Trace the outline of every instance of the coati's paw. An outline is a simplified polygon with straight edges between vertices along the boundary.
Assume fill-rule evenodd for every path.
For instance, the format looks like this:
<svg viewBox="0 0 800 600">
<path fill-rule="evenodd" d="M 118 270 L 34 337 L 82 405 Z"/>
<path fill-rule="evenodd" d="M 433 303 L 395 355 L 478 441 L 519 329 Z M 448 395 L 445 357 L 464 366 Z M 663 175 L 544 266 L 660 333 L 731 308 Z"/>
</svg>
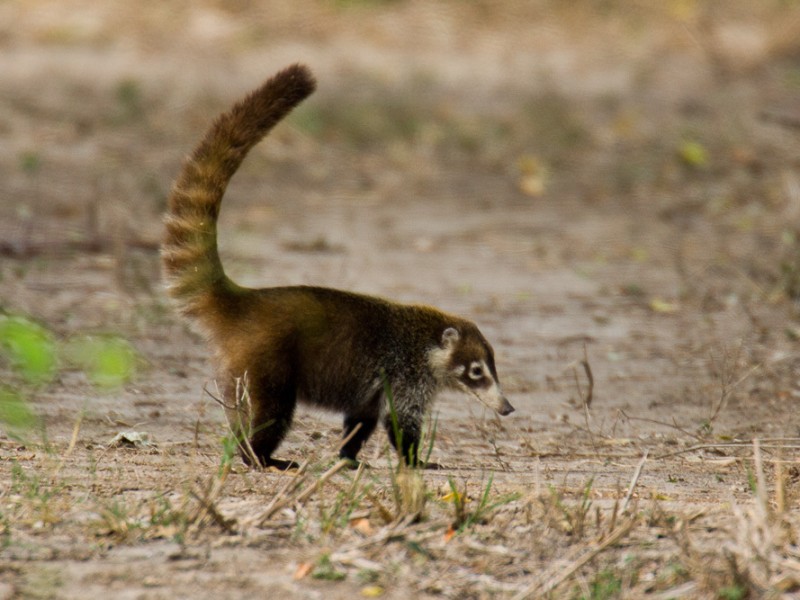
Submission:
<svg viewBox="0 0 800 600">
<path fill-rule="evenodd" d="M 421 468 L 428 470 L 442 470 L 446 468 L 445 466 L 435 462 L 429 462 L 425 463 L 420 463 Z"/>
<path fill-rule="evenodd" d="M 261 461 L 263 469 L 271 471 L 283 472 L 293 470 L 297 470 L 300 468 L 300 464 L 294 461 L 288 460 L 283 460 L 271 458 L 266 460 L 262 458 Z"/>
<path fill-rule="evenodd" d="M 342 456 L 340 456 L 340 460 L 345 461 L 345 468 L 352 470 L 356 470 L 361 467 L 362 461 L 353 458 Z M 366 468 L 366 463 L 363 463 Z"/>
</svg>

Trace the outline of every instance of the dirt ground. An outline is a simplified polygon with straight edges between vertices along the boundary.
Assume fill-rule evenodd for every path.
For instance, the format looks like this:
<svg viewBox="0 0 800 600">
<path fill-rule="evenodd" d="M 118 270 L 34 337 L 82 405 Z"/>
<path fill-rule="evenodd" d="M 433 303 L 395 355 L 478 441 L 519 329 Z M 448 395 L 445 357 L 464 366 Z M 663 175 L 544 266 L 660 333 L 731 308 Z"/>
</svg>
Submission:
<svg viewBox="0 0 800 600">
<path fill-rule="evenodd" d="M 47 386 L 24 383 L 9 357 L 0 352 L 0 374 L 42 419 L 43 428 L 22 437 L 0 429 L 0 598 L 436 598 L 715 598 L 800 597 L 800 347 L 800 4 L 785 1 L 555 2 L 306 1 L 297 3 L 6 0 L 0 8 L 0 314 L 29 316 L 52 332 L 60 345 L 77 335 L 114 333 L 137 349 L 136 373 L 121 389 L 96 388 L 83 372 L 65 363 Z M 215 114 L 283 65 L 306 62 L 319 77 L 319 91 L 253 152 L 228 190 L 219 229 L 227 273 L 243 285 L 316 284 L 430 304 L 474 319 L 495 347 L 500 378 L 517 412 L 501 420 L 464 396 L 445 394 L 437 402 L 431 458 L 444 469 L 397 473 L 382 431 L 368 442 L 365 471 L 335 470 L 341 417 L 302 409 L 278 456 L 308 461 L 303 473 L 256 472 L 224 459 L 225 417 L 212 399 L 213 373 L 202 341 L 173 313 L 160 286 L 158 246 L 166 194 L 184 158 Z M 125 431 L 148 434 L 146 443 L 111 443 Z"/>
</svg>

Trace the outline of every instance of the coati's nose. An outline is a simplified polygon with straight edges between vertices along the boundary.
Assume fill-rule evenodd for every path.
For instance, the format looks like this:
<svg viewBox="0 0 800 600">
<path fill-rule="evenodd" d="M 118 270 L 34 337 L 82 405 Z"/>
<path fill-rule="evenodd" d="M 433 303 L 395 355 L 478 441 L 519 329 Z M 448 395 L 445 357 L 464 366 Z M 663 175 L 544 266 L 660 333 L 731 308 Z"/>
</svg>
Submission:
<svg viewBox="0 0 800 600">
<path fill-rule="evenodd" d="M 505 416 L 515 411 L 515 409 L 503 395 L 502 400 L 501 408 L 497 411 L 501 416 Z"/>
</svg>

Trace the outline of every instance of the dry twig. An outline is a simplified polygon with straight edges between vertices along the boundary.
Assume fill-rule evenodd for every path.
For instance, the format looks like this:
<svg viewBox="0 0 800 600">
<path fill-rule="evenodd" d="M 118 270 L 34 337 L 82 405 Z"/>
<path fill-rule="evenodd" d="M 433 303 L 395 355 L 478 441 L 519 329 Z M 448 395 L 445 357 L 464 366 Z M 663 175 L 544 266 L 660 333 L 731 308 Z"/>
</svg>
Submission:
<svg viewBox="0 0 800 600">
<path fill-rule="evenodd" d="M 302 477 L 291 481 L 292 485 L 287 484 L 264 511 L 260 514 L 248 520 L 246 524 L 256 524 L 263 527 L 275 513 L 289 505 L 302 502 L 306 500 L 316 491 L 320 490 L 323 486 L 331 477 L 342 469 L 351 463 L 346 459 L 341 459 L 323 474 L 315 481 L 306 486 L 303 490 L 296 494 L 292 495 L 293 491 L 298 489 L 308 478 L 308 473 L 304 473 Z M 307 461 L 300 468 L 304 470 L 308 463 Z M 292 492 L 287 491 L 291 486 Z"/>
<path fill-rule="evenodd" d="M 626 420 L 655 424 L 674 429 L 689 437 L 691 437 L 697 440 L 701 440 L 706 439 L 702 436 L 696 434 L 677 424 L 673 417 L 672 423 L 644 417 L 637 417 L 627 414 L 624 410 L 620 409 L 619 412 Z"/>
<path fill-rule="evenodd" d="M 753 445 L 753 441 L 745 441 L 741 442 L 731 442 L 719 443 L 699 444 L 683 449 L 674 451 L 656 456 L 655 460 L 667 458 L 699 450 L 729 448 L 747 448 Z M 760 444 L 759 448 L 774 449 L 795 450 L 800 450 L 800 445 L 780 444 Z"/>
<path fill-rule="evenodd" d="M 588 356 L 585 341 L 583 347 L 584 355 L 584 359 L 578 363 L 583 367 L 588 381 L 588 386 L 585 395 L 581 388 L 579 377 L 574 367 L 572 371 L 578 394 L 581 399 L 586 428 L 589 435 L 591 443 L 595 453 L 598 454 L 598 450 L 591 427 L 591 421 L 589 411 L 593 396 L 594 380 L 591 368 L 588 360 Z"/>
<path fill-rule="evenodd" d="M 638 518 L 629 518 L 615 529 L 606 539 L 595 545 L 578 558 L 574 560 L 565 568 L 558 565 L 550 569 L 550 573 L 533 584 L 513 596 L 511 600 L 524 600 L 528 598 L 540 598 L 547 595 L 581 568 L 605 550 L 618 542 L 630 532 L 637 523 Z"/>
<path fill-rule="evenodd" d="M 634 491 L 637 484 L 643 468 L 648 456 L 648 450 L 645 450 L 641 459 L 636 468 L 621 508 L 621 512 L 625 512 L 627 508 Z"/>
<path fill-rule="evenodd" d="M 593 398 L 594 380 L 590 364 L 589 365 L 588 355 L 585 343 L 583 347 L 584 355 L 583 360 L 573 362 L 565 368 L 572 368 L 572 372 L 578 393 L 578 394 L 585 409 L 590 407 Z M 577 373 L 574 367 L 579 364 L 583 369 L 587 378 L 588 385 L 585 395 L 582 389 Z"/>
</svg>

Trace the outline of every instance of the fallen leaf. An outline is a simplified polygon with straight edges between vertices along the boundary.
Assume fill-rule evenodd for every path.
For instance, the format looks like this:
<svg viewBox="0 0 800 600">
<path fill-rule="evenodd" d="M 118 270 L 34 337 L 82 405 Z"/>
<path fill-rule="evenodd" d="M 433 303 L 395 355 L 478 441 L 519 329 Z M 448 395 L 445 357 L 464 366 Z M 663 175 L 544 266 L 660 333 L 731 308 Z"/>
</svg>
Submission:
<svg viewBox="0 0 800 600">
<path fill-rule="evenodd" d="M 698 142 L 692 141 L 684 141 L 681 145 L 678 152 L 680 159 L 687 165 L 693 167 L 705 167 L 708 162 L 708 156 L 705 147 Z"/>
<path fill-rule="evenodd" d="M 149 434 L 145 432 L 128 431 L 118 433 L 110 440 L 108 445 L 111 447 L 127 447 L 140 448 L 154 445 L 150 438 Z"/>
<path fill-rule="evenodd" d="M 636 262 L 642 263 L 647 261 L 649 257 L 648 249 L 641 247 L 635 247 L 631 249 L 630 255 L 632 259 Z"/>
<path fill-rule="evenodd" d="M 669 302 L 659 298 L 652 298 L 649 304 L 650 308 L 655 312 L 668 314 L 677 312 L 679 307 L 676 303 Z"/>
<path fill-rule="evenodd" d="M 310 574 L 314 567 L 314 564 L 309 562 L 305 562 L 299 564 L 293 576 L 293 580 L 299 580 L 304 578 Z"/>
<path fill-rule="evenodd" d="M 546 169 L 537 156 L 529 155 L 523 155 L 518 162 L 518 166 L 521 173 L 519 181 L 519 187 L 522 192 L 528 196 L 537 197 L 542 195 L 545 191 L 547 175 Z"/>
<path fill-rule="evenodd" d="M 604 439 L 603 442 L 605 445 L 614 446 L 619 446 L 630 445 L 633 441 L 629 438 L 611 438 L 609 439 Z"/>
<path fill-rule="evenodd" d="M 444 536 L 444 539 L 445 543 L 449 542 L 455 534 L 456 530 L 450 525 Z"/>
<path fill-rule="evenodd" d="M 381 586 L 375 585 L 369 585 L 361 589 L 361 595 L 365 597 L 373 598 L 383 596 L 384 590 Z"/>
<path fill-rule="evenodd" d="M 153 527 L 147 530 L 146 538 L 150 539 L 171 539 L 180 533 L 178 525 L 174 524 L 162 525 Z"/>
<path fill-rule="evenodd" d="M 456 491 L 450 491 L 441 497 L 441 500 L 445 502 L 458 502 L 463 500 L 463 495 Z"/>
<path fill-rule="evenodd" d="M 365 518 L 357 518 L 350 521 L 349 525 L 354 529 L 365 536 L 371 536 L 373 532 L 369 519 Z"/>
</svg>

